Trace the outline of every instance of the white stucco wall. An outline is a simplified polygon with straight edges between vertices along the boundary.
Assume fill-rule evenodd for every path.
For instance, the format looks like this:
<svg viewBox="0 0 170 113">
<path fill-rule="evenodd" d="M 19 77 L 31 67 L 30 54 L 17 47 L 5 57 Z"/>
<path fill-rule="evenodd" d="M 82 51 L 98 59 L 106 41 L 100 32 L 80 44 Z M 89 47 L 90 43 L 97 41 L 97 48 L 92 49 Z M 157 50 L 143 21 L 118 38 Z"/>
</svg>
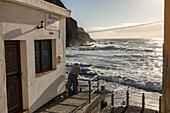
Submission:
<svg viewBox="0 0 170 113">
<path fill-rule="evenodd" d="M 7 97 L 6 90 L 6 77 L 5 62 L 5 56 L 4 58 L 5 54 L 4 47 L 4 42 L 2 38 L 2 34 L 1 36 L 2 32 L 2 25 L 0 22 L 0 111 L 3 113 L 7 113 L 7 99 L 6 95 Z M 1 21 L 1 17 L 0 19 Z"/>
<path fill-rule="evenodd" d="M 49 13 L 47 10 L 40 10 L 40 9 L 28 6 L 25 6 L 25 3 L 21 5 L 21 3 L 17 4 L 12 2 L 8 2 L 4 0 L 0 0 L 0 57 L 0 70 L 2 70 L 0 80 L 0 89 L 4 89 L 0 91 L 0 97 L 4 99 L 0 105 L 0 111 L 2 107 L 4 111 L 7 110 L 6 97 L 6 76 L 4 56 L 4 40 L 20 40 L 21 56 L 21 64 L 22 78 L 23 100 L 23 105 L 24 109 L 29 109 L 30 113 L 34 111 L 53 98 L 57 95 L 65 91 L 65 62 L 66 58 L 65 54 L 66 28 L 66 20 L 64 16 L 70 15 L 70 11 L 56 7 L 52 5 L 51 10 L 49 6 L 48 7 Z M 35 61 L 34 44 L 34 40 L 42 40 L 44 39 L 52 39 L 54 44 L 56 44 L 56 48 L 55 48 L 53 53 L 55 61 L 56 69 L 42 76 L 36 77 L 35 70 Z M 58 31 L 42 29 L 36 29 L 37 25 L 40 25 L 40 21 L 45 21 L 45 16 L 47 13 L 50 14 L 52 13 L 53 15 L 60 16 L 60 30 Z M 58 63 L 58 55 L 62 55 L 64 62 Z M 57 8 L 62 11 L 57 11 L 56 15 L 53 7 Z M 55 34 L 50 35 L 49 32 L 53 32 Z M 16 1 L 21 1 L 19 0 L 13 0 Z M 50 5 L 49 3 L 45 5 Z M 29 0 L 22 0 L 27 1 Z M 40 4 L 41 9 L 42 8 Z M 35 0 L 30 0 L 33 1 Z"/>
</svg>

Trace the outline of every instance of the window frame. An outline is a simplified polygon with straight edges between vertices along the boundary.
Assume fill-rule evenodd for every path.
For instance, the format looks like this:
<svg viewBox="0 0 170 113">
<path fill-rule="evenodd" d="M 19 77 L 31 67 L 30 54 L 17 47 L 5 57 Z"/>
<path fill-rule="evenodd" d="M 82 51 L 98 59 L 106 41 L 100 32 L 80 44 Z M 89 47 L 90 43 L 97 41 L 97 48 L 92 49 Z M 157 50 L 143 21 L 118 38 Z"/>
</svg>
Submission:
<svg viewBox="0 0 170 113">
<path fill-rule="evenodd" d="M 54 71 L 52 62 L 53 58 L 52 54 L 53 56 L 52 51 L 52 40 L 50 39 L 48 40 L 34 40 L 34 44 L 35 48 L 34 46 L 35 53 L 35 57 L 34 55 L 35 59 L 35 73 L 37 77 L 41 75 L 45 74 L 52 71 L 53 69 Z M 43 69 L 43 65 L 44 67 L 43 62 L 43 41 L 49 41 L 50 42 L 48 48 L 50 51 L 50 55 L 48 51 L 48 53 L 50 56 L 48 60 L 49 61 L 51 62 L 49 62 L 50 66 L 48 69 Z M 36 62 L 36 42 L 40 43 L 39 44 L 39 49 L 40 49 L 39 53 L 40 51 L 39 56 L 40 54 L 39 58 L 40 57 L 39 61 L 40 59 L 40 72 L 37 72 L 36 65 L 37 67 Z"/>
</svg>

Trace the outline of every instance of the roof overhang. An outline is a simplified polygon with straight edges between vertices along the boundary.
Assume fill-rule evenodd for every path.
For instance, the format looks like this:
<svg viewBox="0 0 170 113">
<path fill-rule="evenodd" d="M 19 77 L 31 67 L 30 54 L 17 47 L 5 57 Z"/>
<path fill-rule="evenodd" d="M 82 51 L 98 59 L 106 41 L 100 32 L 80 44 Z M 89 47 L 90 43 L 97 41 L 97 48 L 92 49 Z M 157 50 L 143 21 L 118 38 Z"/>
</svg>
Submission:
<svg viewBox="0 0 170 113">
<path fill-rule="evenodd" d="M 1 0 L 4 1 L 10 2 L 14 3 L 19 4 L 24 6 L 33 8 L 39 10 L 46 12 L 51 13 L 65 17 L 70 17 L 71 15 L 71 10 L 66 9 L 50 3 L 43 0 Z"/>
</svg>

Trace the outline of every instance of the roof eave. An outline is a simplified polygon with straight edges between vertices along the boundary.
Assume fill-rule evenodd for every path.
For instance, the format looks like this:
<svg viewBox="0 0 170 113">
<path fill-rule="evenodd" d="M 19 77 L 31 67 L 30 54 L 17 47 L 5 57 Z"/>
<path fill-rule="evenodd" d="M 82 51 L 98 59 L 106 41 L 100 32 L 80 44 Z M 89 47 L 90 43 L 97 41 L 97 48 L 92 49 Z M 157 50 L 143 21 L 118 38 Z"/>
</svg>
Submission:
<svg viewBox="0 0 170 113">
<path fill-rule="evenodd" d="M 43 11 L 52 13 L 58 15 L 65 17 L 71 17 L 71 10 L 66 9 L 50 3 L 42 0 L 4 0 L 2 1 L 6 1 L 22 5 L 33 8 L 38 10 L 42 10 Z"/>
</svg>

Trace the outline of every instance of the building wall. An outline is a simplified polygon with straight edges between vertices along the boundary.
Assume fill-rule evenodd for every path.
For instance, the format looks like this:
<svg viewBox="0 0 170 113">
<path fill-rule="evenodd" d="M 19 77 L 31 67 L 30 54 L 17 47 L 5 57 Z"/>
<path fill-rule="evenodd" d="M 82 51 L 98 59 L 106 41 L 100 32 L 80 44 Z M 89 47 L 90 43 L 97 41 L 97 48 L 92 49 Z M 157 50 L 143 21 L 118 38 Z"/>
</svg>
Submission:
<svg viewBox="0 0 170 113">
<path fill-rule="evenodd" d="M 65 48 L 66 34 L 65 36 L 66 24 L 65 25 L 66 20 L 64 16 L 60 16 L 60 30 L 58 31 L 42 29 L 36 29 L 37 25 L 40 25 L 41 20 L 45 22 L 46 13 L 50 14 L 52 13 L 44 12 L 44 11 L 28 7 L 10 2 L 2 1 L 0 0 L 0 30 L 3 32 L 0 32 L 0 69 L 2 69 L 0 80 L 0 89 L 4 89 L 0 91 L 0 96 L 5 100 L 0 102 L 3 102 L 4 106 L 0 105 L 0 109 L 3 108 L 5 113 L 5 110 L 7 110 L 6 98 L 6 87 L 5 83 L 6 79 L 5 71 L 4 44 L 4 40 L 20 40 L 21 63 L 22 80 L 23 98 L 23 105 L 24 109 L 29 109 L 30 113 L 34 111 L 53 98 L 58 95 L 65 91 L 65 63 L 66 58 L 65 53 L 66 46 Z M 51 39 L 52 41 L 53 61 L 53 65 L 56 69 L 50 72 L 36 78 L 35 69 L 35 59 L 34 44 L 34 40 L 43 40 L 45 39 Z M 59 54 L 63 56 L 63 62 L 58 62 L 58 58 Z M 50 36 L 49 32 L 55 33 Z M 53 13 L 51 14 L 58 16 Z"/>
<path fill-rule="evenodd" d="M 165 23 L 164 28 L 164 49 L 163 58 L 164 56 L 163 60 L 164 58 L 163 63 L 163 78 L 162 85 L 163 83 L 162 94 L 163 95 L 162 102 L 163 102 L 162 107 L 162 112 L 165 113 L 170 113 L 170 31 L 169 33 L 170 29 L 170 2 L 169 0 L 165 0 L 165 12 L 164 25 Z"/>
<path fill-rule="evenodd" d="M 1 33 L 2 31 L 2 25 L 0 22 L 0 101 L 1 99 L 0 104 L 0 111 L 3 113 L 7 113 L 7 102 L 6 95 L 7 97 L 6 90 L 6 76 L 5 63 L 5 59 L 4 55 L 5 57 L 4 44 Z"/>
</svg>

